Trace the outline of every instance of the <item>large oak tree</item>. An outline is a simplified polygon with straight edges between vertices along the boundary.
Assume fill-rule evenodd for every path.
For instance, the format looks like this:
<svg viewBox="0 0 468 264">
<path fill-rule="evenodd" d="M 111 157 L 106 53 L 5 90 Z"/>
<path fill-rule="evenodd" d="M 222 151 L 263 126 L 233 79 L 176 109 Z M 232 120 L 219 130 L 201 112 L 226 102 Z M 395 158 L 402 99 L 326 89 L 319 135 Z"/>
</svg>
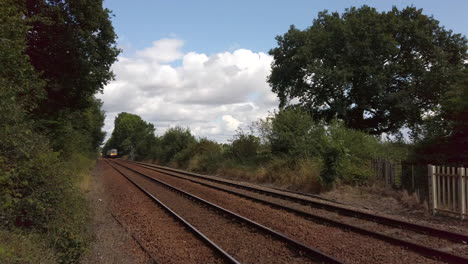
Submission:
<svg viewBox="0 0 468 264">
<path fill-rule="evenodd" d="M 421 123 L 424 116 L 438 112 L 442 96 L 449 88 L 466 65 L 467 55 L 467 41 L 465 37 L 446 29 L 434 18 L 423 14 L 421 9 L 410 7 L 400 10 L 394 8 L 388 12 L 378 12 L 373 8 L 365 6 L 359 8 L 354 7 L 346 10 L 343 14 L 320 12 L 309 28 L 300 30 L 292 26 L 286 34 L 276 37 L 279 46 L 269 51 L 274 58 L 271 75 L 267 78 L 273 91 L 279 95 L 280 107 L 295 106 L 305 107 L 315 118 L 329 121 L 334 118 L 343 119 L 347 126 L 374 134 L 385 132 L 395 132 L 405 126 L 410 127 Z"/>
</svg>

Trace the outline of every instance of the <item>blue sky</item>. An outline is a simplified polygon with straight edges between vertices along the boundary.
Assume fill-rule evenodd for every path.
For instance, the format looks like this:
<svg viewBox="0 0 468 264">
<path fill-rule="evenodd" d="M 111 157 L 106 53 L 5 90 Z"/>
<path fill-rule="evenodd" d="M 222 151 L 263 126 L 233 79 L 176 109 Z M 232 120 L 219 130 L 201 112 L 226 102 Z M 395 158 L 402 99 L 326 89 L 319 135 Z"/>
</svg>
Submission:
<svg viewBox="0 0 468 264">
<path fill-rule="evenodd" d="M 274 37 L 287 31 L 289 25 L 293 24 L 300 28 L 308 27 L 319 11 L 326 9 L 330 11 L 337 11 L 341 12 L 346 8 L 352 6 L 360 6 L 364 4 L 375 7 L 380 11 L 389 10 L 394 5 L 401 8 L 411 5 L 424 9 L 424 13 L 432 15 L 448 28 L 468 36 L 468 1 L 464 0 L 426 1 L 419 0 L 415 1 L 363 1 L 341 0 L 331 1 L 293 0 L 289 1 L 243 0 L 231 1 L 209 0 L 189 1 L 173 0 L 169 1 L 149 0 L 105 0 L 105 6 L 113 11 L 115 15 L 113 23 L 122 45 L 126 54 L 148 46 L 152 41 L 169 37 L 176 37 L 185 40 L 184 51 L 196 51 L 210 54 L 240 48 L 244 48 L 257 52 L 261 51 L 266 52 L 276 45 Z"/>
<path fill-rule="evenodd" d="M 437 1 L 296 1 L 253 0 L 249 1 L 223 1 L 203 0 L 195 1 L 105 0 L 105 6 L 114 12 L 113 24 L 119 37 L 118 44 L 123 51 L 113 68 L 116 77 L 98 97 L 104 101 L 103 107 L 106 112 L 105 129 L 108 136 L 112 133 L 114 117 L 124 111 L 136 114 L 155 125 L 157 134 L 163 134 L 169 127 L 180 126 L 190 128 L 193 134 L 226 143 L 239 128 L 247 129 L 251 123 L 267 116 L 278 108 L 278 100 L 266 81 L 271 69 L 272 58 L 267 52 L 276 46 L 275 36 L 284 34 L 292 23 L 302 30 L 311 25 L 318 12 L 324 10 L 343 12 L 345 8 L 367 4 L 376 8 L 380 11 L 389 10 L 395 5 L 401 8 L 411 5 L 424 9 L 425 14 L 433 15 L 441 24 L 457 33 L 468 35 L 468 1 L 444 1 L 441 7 Z"/>
</svg>

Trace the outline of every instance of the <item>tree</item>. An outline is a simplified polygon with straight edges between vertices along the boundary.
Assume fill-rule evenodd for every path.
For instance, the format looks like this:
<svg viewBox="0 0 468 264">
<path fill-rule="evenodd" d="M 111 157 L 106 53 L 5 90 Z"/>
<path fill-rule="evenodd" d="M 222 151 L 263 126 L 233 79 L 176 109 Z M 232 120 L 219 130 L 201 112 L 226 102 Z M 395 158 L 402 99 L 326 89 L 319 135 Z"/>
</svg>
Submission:
<svg viewBox="0 0 468 264">
<path fill-rule="evenodd" d="M 34 67 L 43 79 L 47 80 L 46 91 L 48 96 L 40 103 L 40 107 L 35 111 L 36 115 L 43 119 L 51 120 L 62 111 L 81 111 L 93 104 L 93 97 L 96 92 L 100 91 L 113 77 L 110 67 L 115 61 L 119 51 L 116 45 L 116 37 L 110 19 L 110 11 L 104 8 L 101 0 L 25 0 L 25 14 L 30 28 L 27 34 L 27 52 Z"/>
<path fill-rule="evenodd" d="M 162 149 L 162 154 L 161 160 L 165 163 L 169 162 L 174 158 L 176 154 L 188 148 L 191 144 L 197 143 L 195 137 L 191 134 L 190 129 L 186 128 L 187 129 L 177 126 L 176 127 L 168 129 L 161 138 L 160 142 Z"/>
<path fill-rule="evenodd" d="M 103 151 L 105 152 L 110 149 L 118 149 L 120 155 L 128 155 L 130 154 L 134 155 L 135 159 L 141 159 L 147 157 L 155 141 L 154 131 L 155 131 L 154 125 L 143 120 L 137 115 L 121 112 L 116 118 L 114 124 L 114 129 L 110 138 L 106 143 Z"/>
<path fill-rule="evenodd" d="M 404 126 L 411 127 L 421 123 L 423 115 L 436 110 L 442 96 L 454 81 L 456 76 L 465 68 L 465 62 L 468 58 L 466 38 L 442 27 L 437 20 L 423 14 L 421 10 L 411 6 L 399 11 L 395 6 L 391 11 L 379 13 L 373 8 L 365 6 L 359 8 L 348 8 L 341 16 L 337 13 L 320 12 L 310 28 L 303 30 L 296 29 L 293 25 L 283 36 L 277 36 L 278 47 L 269 51 L 274 58 L 271 75 L 267 78 L 273 91 L 279 95 L 280 107 L 299 105 L 311 112 L 314 118 L 329 121 L 335 118 L 342 119 L 348 127 L 362 130 L 374 134 L 385 132 L 396 132 Z"/>
<path fill-rule="evenodd" d="M 440 110 L 433 115 L 426 118 L 424 123 L 415 130 L 412 135 L 416 143 L 416 150 L 413 160 L 419 163 L 444 164 L 451 164 L 456 166 L 463 165 L 468 165 L 468 68 L 455 79 L 457 80 L 444 95 L 440 105 Z"/>
<path fill-rule="evenodd" d="M 105 115 L 104 111 L 101 109 L 103 102 L 98 99 L 94 99 L 93 103 L 86 110 L 83 114 L 81 120 L 83 121 L 81 130 L 88 134 L 90 138 L 89 143 L 90 141 L 90 150 L 96 152 L 100 146 L 102 144 L 106 134 L 102 129 L 104 125 Z"/>
<path fill-rule="evenodd" d="M 25 53 L 27 47 L 25 37 L 28 27 L 21 14 L 21 9 L 17 2 L 13 0 L 0 1 L 0 16 L 2 23 L 0 23 L 0 116 L 1 123 L 0 128 L 0 162 L 5 157 L 6 164 L 10 163 L 14 163 L 28 152 L 28 145 L 31 144 L 32 124 L 27 118 L 27 113 L 35 108 L 40 100 L 44 97 L 44 92 L 43 88 L 44 82 L 40 80 L 30 63 L 28 57 Z M 0 174 L 3 168 L 0 164 Z"/>
<path fill-rule="evenodd" d="M 45 97 L 45 93 L 43 88 L 44 83 L 39 77 L 30 63 L 29 58 L 25 53 L 27 46 L 25 36 L 28 30 L 27 20 L 23 19 L 21 13 L 21 7 L 16 1 L 10 0 L 5 0 L 0 3 L 0 19 L 1 17 L 0 29 L 0 114 L 2 122 L 5 122 L 9 119 L 12 120 L 36 108 L 39 101 Z"/>
</svg>

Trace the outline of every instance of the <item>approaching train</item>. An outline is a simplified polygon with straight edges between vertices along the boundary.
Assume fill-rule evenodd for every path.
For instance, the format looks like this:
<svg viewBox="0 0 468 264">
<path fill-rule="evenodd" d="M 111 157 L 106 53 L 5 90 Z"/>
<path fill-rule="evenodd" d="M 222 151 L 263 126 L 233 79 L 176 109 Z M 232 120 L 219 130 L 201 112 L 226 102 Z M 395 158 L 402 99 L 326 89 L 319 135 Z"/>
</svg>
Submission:
<svg viewBox="0 0 468 264">
<path fill-rule="evenodd" d="M 111 158 L 117 158 L 118 156 L 118 154 L 117 149 L 111 149 L 106 152 L 106 157 Z"/>
</svg>

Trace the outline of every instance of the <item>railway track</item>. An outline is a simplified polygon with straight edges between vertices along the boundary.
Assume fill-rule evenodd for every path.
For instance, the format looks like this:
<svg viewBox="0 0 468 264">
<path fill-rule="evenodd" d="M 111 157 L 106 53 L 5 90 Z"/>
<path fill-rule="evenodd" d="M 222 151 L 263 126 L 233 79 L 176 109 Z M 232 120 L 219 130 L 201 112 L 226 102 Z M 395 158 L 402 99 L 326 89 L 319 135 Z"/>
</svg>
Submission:
<svg viewBox="0 0 468 264">
<path fill-rule="evenodd" d="M 468 236 L 443 230 L 390 218 L 359 211 L 332 204 L 327 201 L 315 199 L 311 197 L 304 198 L 294 193 L 287 193 L 277 190 L 269 190 L 265 188 L 246 185 L 229 180 L 216 178 L 155 165 L 126 161 L 130 164 L 153 170 L 174 177 L 199 184 L 241 197 L 294 213 L 320 223 L 325 223 L 379 239 L 383 241 L 407 248 L 422 255 L 450 263 L 468 263 L 468 248 L 466 244 Z"/>
<path fill-rule="evenodd" d="M 183 223 L 229 263 L 259 262 L 264 263 L 342 263 L 342 262 L 315 249 L 292 239 L 282 234 L 223 208 L 164 182 L 150 177 L 118 162 L 107 161 L 109 165 L 166 210 Z M 213 223 L 216 223 L 223 228 L 213 228 Z M 251 248 L 244 248 L 246 243 L 255 246 Z M 258 259 L 259 256 L 267 259 Z M 230 239 L 235 239 L 234 244 Z M 246 250 L 251 252 L 241 252 Z"/>
</svg>

